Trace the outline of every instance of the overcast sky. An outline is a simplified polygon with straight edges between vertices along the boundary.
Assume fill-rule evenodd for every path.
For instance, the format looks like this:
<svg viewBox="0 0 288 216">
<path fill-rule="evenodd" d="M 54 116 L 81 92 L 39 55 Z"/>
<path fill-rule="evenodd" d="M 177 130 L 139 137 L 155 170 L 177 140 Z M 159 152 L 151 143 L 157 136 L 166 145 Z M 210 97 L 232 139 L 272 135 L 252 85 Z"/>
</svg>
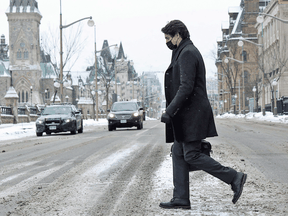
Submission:
<svg viewBox="0 0 288 216">
<path fill-rule="evenodd" d="M 134 61 L 134 65 L 136 72 L 140 74 L 144 71 L 165 71 L 170 63 L 171 57 L 171 52 L 166 46 L 164 36 L 160 29 L 165 26 L 167 22 L 175 19 L 179 19 L 185 23 L 190 33 L 191 39 L 202 54 L 206 65 L 207 77 L 213 77 L 216 71 L 216 67 L 214 61 L 211 56 L 211 50 L 216 50 L 216 41 L 221 35 L 221 23 L 228 20 L 228 8 L 240 5 L 241 0 L 208 0 L 204 1 L 194 0 L 101 0 L 62 0 L 62 7 L 63 25 L 68 24 L 85 17 L 92 16 L 96 24 L 96 36 L 97 50 L 101 49 L 104 40 L 106 39 L 110 45 L 122 42 L 125 53 L 129 59 Z M 60 0 L 38 0 L 38 7 L 42 15 L 40 30 L 40 35 L 52 28 L 59 28 Z M 94 28 L 87 27 L 87 21 L 83 21 L 83 36 L 87 37 L 84 50 L 81 57 L 71 71 L 86 70 L 88 59 L 93 59 L 94 43 Z M 9 5 L 10 0 L 0 0 L 0 35 L 4 34 L 8 43 L 8 24 L 5 12 Z M 63 34 L 70 32 L 68 28 L 63 30 Z"/>
</svg>

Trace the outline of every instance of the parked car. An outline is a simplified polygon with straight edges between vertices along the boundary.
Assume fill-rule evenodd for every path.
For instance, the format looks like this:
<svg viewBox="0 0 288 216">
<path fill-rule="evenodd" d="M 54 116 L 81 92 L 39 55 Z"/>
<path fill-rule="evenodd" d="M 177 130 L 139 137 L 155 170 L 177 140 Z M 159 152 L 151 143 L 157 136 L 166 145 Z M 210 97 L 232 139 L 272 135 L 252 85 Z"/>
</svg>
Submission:
<svg viewBox="0 0 288 216">
<path fill-rule="evenodd" d="M 52 133 L 66 132 L 69 131 L 73 134 L 76 134 L 77 130 L 78 132 L 79 133 L 83 133 L 83 121 L 81 111 L 77 110 L 75 106 L 70 104 L 66 104 L 62 105 L 52 105 L 45 107 L 45 108 L 42 112 L 40 117 L 36 120 L 36 135 L 41 137 L 44 131 L 48 136 Z"/>
<path fill-rule="evenodd" d="M 136 126 L 138 130 L 142 129 L 143 127 L 143 108 L 138 106 L 137 102 L 131 101 L 122 101 L 120 102 L 114 102 L 107 116 L 108 122 L 108 129 L 109 131 L 116 130 L 117 126 L 119 128 L 128 127 L 132 127 Z"/>
</svg>

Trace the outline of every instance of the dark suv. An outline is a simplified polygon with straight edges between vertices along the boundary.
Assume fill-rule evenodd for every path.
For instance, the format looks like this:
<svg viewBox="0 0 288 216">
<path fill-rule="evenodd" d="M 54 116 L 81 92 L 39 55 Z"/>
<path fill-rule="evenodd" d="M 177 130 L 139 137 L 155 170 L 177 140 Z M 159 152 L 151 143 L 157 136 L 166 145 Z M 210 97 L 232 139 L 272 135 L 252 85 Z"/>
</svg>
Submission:
<svg viewBox="0 0 288 216">
<path fill-rule="evenodd" d="M 143 128 L 143 109 L 138 106 L 137 102 L 127 101 L 123 101 L 121 102 L 116 102 L 112 105 L 110 112 L 107 117 L 108 121 L 108 130 L 111 131 L 117 128 L 118 127 L 131 127 L 136 126 L 138 130 L 139 130 Z"/>
<path fill-rule="evenodd" d="M 67 104 L 63 105 L 54 105 L 48 106 L 42 111 L 41 115 L 36 121 L 36 132 L 37 136 L 42 136 L 43 132 L 44 132 L 49 135 L 49 134 L 53 133 L 66 132 L 70 130 L 71 134 L 76 134 L 77 130 L 78 132 L 79 133 L 83 133 L 83 121 L 81 112 L 73 105 Z"/>
</svg>

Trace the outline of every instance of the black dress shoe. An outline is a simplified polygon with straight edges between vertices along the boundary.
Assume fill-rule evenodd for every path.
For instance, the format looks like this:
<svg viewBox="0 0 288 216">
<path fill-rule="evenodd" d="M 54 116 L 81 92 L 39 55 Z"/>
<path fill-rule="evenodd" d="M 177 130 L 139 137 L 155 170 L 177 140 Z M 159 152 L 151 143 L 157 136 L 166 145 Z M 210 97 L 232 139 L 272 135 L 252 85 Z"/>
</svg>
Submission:
<svg viewBox="0 0 288 216">
<path fill-rule="evenodd" d="M 237 173 L 233 180 L 231 184 L 231 187 L 234 192 L 234 195 L 232 201 L 234 205 L 237 202 L 241 195 L 243 190 L 243 188 L 247 178 L 247 174 L 245 174 L 241 172 L 237 172 Z"/>
<path fill-rule="evenodd" d="M 169 201 L 171 202 L 161 202 L 159 206 L 163 208 L 170 209 L 176 209 L 180 208 L 185 209 L 191 209 L 190 202 L 188 199 L 181 199 L 177 198 L 173 198 Z"/>
</svg>

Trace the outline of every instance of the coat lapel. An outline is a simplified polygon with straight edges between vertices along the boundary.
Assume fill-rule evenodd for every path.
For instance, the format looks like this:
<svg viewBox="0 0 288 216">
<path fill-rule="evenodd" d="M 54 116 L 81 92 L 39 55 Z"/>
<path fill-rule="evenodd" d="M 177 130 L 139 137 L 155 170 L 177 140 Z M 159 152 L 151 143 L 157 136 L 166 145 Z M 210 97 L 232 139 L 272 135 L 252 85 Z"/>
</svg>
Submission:
<svg viewBox="0 0 288 216">
<path fill-rule="evenodd" d="M 186 45 L 191 44 L 189 43 L 193 44 L 191 40 L 187 38 L 185 39 L 180 43 L 178 48 L 174 51 L 173 51 L 172 55 L 172 59 L 171 63 L 168 68 L 167 70 L 168 70 L 172 67 L 173 67 L 177 60 L 180 54 L 184 47 L 186 47 Z"/>
</svg>

